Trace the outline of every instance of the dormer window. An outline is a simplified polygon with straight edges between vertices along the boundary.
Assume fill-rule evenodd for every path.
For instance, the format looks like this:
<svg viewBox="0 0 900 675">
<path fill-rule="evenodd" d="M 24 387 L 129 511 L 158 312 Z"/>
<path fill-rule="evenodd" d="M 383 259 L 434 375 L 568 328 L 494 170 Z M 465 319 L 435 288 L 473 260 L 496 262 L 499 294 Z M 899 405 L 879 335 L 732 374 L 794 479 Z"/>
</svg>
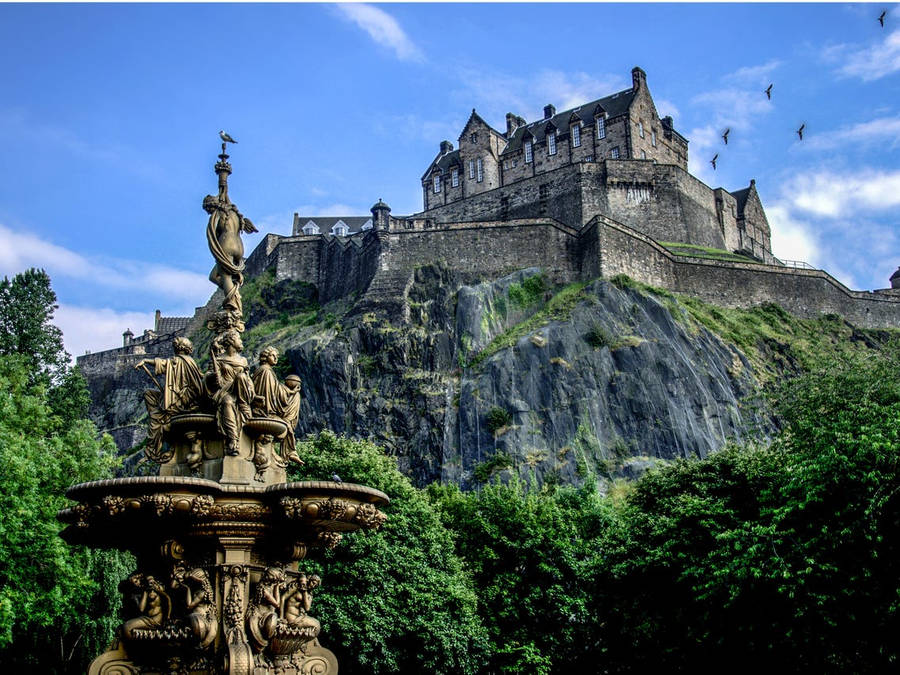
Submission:
<svg viewBox="0 0 900 675">
<path fill-rule="evenodd" d="M 478 157 L 476 161 L 477 173 L 477 182 L 483 182 L 483 165 L 482 158 Z"/>
<path fill-rule="evenodd" d="M 451 186 L 455 188 L 459 186 L 459 172 L 457 168 L 453 168 L 451 171 Z"/>
<path fill-rule="evenodd" d="M 605 117 L 598 117 L 596 120 L 596 135 L 597 139 L 604 139 L 606 136 Z"/>
<path fill-rule="evenodd" d="M 571 127 L 571 131 L 572 147 L 576 148 L 581 146 L 580 125 L 576 124 Z"/>
<path fill-rule="evenodd" d="M 332 235 L 344 237 L 349 234 L 349 228 L 343 220 L 338 220 L 333 226 L 331 232 Z"/>
<path fill-rule="evenodd" d="M 531 139 L 527 139 L 524 143 L 524 159 L 525 163 L 531 163 L 533 160 L 533 147 Z"/>
<path fill-rule="evenodd" d="M 320 234 L 320 230 L 317 224 L 313 220 L 309 220 L 303 227 L 302 230 L 305 235 L 316 235 Z"/>
<path fill-rule="evenodd" d="M 548 155 L 555 155 L 557 151 L 556 140 L 556 130 L 552 130 L 547 133 L 547 147 Z"/>
<path fill-rule="evenodd" d="M 440 193 L 441 189 L 441 178 L 439 174 L 435 174 L 433 177 L 433 193 Z"/>
<path fill-rule="evenodd" d="M 373 228 L 373 222 L 371 218 L 367 219 L 365 223 L 361 226 L 361 230 L 368 230 Z"/>
</svg>

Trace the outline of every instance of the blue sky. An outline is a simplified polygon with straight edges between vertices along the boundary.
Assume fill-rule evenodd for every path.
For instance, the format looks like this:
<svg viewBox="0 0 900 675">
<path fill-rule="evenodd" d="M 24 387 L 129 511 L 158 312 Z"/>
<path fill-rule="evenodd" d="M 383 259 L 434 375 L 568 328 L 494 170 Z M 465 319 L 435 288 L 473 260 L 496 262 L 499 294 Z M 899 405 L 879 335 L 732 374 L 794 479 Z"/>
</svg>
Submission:
<svg viewBox="0 0 900 675">
<path fill-rule="evenodd" d="M 671 114 L 690 144 L 690 170 L 710 186 L 736 190 L 755 178 L 773 230 L 773 250 L 782 258 L 801 259 L 822 267 L 853 288 L 884 288 L 900 259 L 900 14 L 895 5 L 857 4 L 390 4 L 0 5 L 0 274 L 11 275 L 33 265 L 48 269 L 59 297 L 58 320 L 72 354 L 118 346 L 126 326 L 137 332 L 152 325 L 153 309 L 180 316 L 205 303 L 214 287 L 205 279 L 212 264 L 204 236 L 203 196 L 214 191 L 218 130 L 224 128 L 235 137 L 230 195 L 261 232 L 246 238 L 248 254 L 266 232 L 288 234 L 293 211 L 308 215 L 363 215 L 381 197 L 400 215 L 422 210 L 420 178 L 445 138 L 455 142 L 472 108 L 502 132 L 507 111 L 535 120 L 547 102 L 561 109 L 629 87 L 631 67 L 642 66 L 661 115 Z M 889 10 L 883 29 L 876 20 L 883 8 Z M 727 149 L 718 136 L 731 127 Z M 805 121 L 804 141 L 793 132 Z M 771 103 L 762 91 L 774 82 Z M 708 162 L 718 152 L 717 171 Z"/>
</svg>

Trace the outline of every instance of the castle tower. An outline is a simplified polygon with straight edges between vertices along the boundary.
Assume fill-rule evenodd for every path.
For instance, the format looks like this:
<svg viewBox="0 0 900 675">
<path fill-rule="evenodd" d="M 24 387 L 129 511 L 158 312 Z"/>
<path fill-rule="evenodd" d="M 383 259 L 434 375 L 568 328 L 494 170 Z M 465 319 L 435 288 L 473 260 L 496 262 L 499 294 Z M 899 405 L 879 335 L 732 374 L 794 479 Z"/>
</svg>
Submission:
<svg viewBox="0 0 900 675">
<path fill-rule="evenodd" d="M 900 266 L 891 276 L 890 279 L 891 288 L 895 290 L 900 290 Z"/>
<path fill-rule="evenodd" d="M 371 207 L 373 229 L 385 231 L 389 229 L 389 224 L 391 208 L 380 199 L 377 203 Z"/>
</svg>

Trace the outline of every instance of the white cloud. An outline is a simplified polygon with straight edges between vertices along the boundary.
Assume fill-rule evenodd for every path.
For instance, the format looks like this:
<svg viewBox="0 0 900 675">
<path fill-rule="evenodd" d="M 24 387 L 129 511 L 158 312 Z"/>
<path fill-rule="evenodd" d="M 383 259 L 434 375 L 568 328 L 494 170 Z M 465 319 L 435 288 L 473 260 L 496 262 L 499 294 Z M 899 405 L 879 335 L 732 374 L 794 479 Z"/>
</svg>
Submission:
<svg viewBox="0 0 900 675">
<path fill-rule="evenodd" d="M 894 30 L 885 37 L 880 43 L 867 47 L 861 48 L 857 46 L 845 44 L 827 47 L 822 52 L 822 56 L 826 61 L 839 62 L 838 73 L 850 77 L 858 77 L 865 81 L 873 81 L 894 73 L 900 70 L 900 30 Z"/>
<path fill-rule="evenodd" d="M 674 119 L 677 119 L 680 114 L 680 110 L 674 103 L 669 100 L 661 98 L 654 99 L 654 101 L 657 111 L 660 117 L 670 116 Z"/>
<path fill-rule="evenodd" d="M 900 145 L 900 117 L 883 117 L 849 126 L 846 125 L 836 130 L 825 133 L 815 134 L 802 144 L 802 149 L 817 150 L 831 149 L 850 144 L 857 145 L 879 142 L 893 149 Z"/>
<path fill-rule="evenodd" d="M 742 67 L 724 78 L 729 81 L 737 81 L 744 83 L 765 87 L 771 82 L 771 73 L 781 65 L 781 60 L 774 59 L 762 65 Z"/>
<path fill-rule="evenodd" d="M 42 239 L 28 232 L 17 232 L 0 224 L 0 275 L 11 276 L 31 267 L 43 268 L 53 277 L 62 276 L 80 280 L 87 284 L 104 286 L 124 290 L 152 290 L 173 299 L 195 303 L 208 297 L 212 287 L 206 276 L 192 272 L 167 266 L 131 260 L 108 258 L 90 259 L 80 254 Z"/>
<path fill-rule="evenodd" d="M 706 108 L 705 116 L 712 118 L 714 127 L 719 127 L 723 130 L 727 127 L 737 130 L 747 130 L 753 127 L 758 117 L 773 110 L 772 104 L 761 91 L 741 89 L 732 87 L 697 94 L 692 100 L 693 105 L 700 108 Z"/>
<path fill-rule="evenodd" d="M 122 335 L 126 328 L 130 328 L 136 335 L 140 335 L 144 329 L 154 327 L 154 314 L 150 312 L 117 312 L 108 308 L 90 308 L 61 304 L 56 311 L 53 321 L 63 332 L 65 348 L 73 358 L 84 354 L 86 350 L 99 351 L 122 346 Z"/>
<path fill-rule="evenodd" d="M 794 209 L 820 217 L 838 218 L 856 215 L 860 212 L 875 212 L 886 211 L 900 207 L 900 170 L 887 171 L 869 169 L 847 174 L 840 174 L 828 171 L 823 171 L 799 175 L 789 181 L 784 190 L 784 196 Z"/>
<path fill-rule="evenodd" d="M 377 7 L 366 4 L 344 3 L 336 6 L 337 11 L 346 19 L 354 23 L 368 34 L 373 41 L 394 51 L 398 59 L 408 61 L 420 61 L 424 58 L 419 48 L 415 45 L 393 17 Z"/>
<path fill-rule="evenodd" d="M 771 241 L 772 251 L 775 256 L 783 260 L 805 261 L 816 267 L 821 264 L 820 245 L 813 232 L 813 227 L 808 223 L 794 218 L 790 213 L 788 205 L 778 202 L 766 208 L 767 217 L 771 230 Z"/>
</svg>

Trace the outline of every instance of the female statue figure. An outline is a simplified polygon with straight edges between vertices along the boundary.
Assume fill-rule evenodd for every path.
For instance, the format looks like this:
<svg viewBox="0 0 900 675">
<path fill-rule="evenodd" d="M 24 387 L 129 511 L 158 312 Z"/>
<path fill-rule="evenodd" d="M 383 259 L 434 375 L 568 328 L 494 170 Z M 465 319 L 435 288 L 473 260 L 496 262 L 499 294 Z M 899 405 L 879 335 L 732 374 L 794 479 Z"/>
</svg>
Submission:
<svg viewBox="0 0 900 675">
<path fill-rule="evenodd" d="M 222 308 L 241 314 L 242 306 L 239 289 L 243 282 L 244 255 L 244 247 L 240 236 L 242 232 L 251 233 L 258 231 L 250 220 L 244 217 L 228 199 L 226 194 L 217 198 L 208 195 L 204 200 L 203 207 L 210 215 L 207 230 L 207 239 L 210 250 L 216 262 L 210 273 L 209 279 L 226 293 Z"/>
<path fill-rule="evenodd" d="M 238 455 L 240 434 L 244 423 L 251 415 L 250 403 L 254 395 L 253 384 L 249 375 L 249 366 L 247 360 L 240 353 L 243 347 L 239 331 L 231 329 L 217 336 L 212 344 L 211 352 L 215 389 L 211 396 L 216 408 L 216 416 L 218 429 L 225 439 L 225 452 L 230 455 Z"/>
</svg>

